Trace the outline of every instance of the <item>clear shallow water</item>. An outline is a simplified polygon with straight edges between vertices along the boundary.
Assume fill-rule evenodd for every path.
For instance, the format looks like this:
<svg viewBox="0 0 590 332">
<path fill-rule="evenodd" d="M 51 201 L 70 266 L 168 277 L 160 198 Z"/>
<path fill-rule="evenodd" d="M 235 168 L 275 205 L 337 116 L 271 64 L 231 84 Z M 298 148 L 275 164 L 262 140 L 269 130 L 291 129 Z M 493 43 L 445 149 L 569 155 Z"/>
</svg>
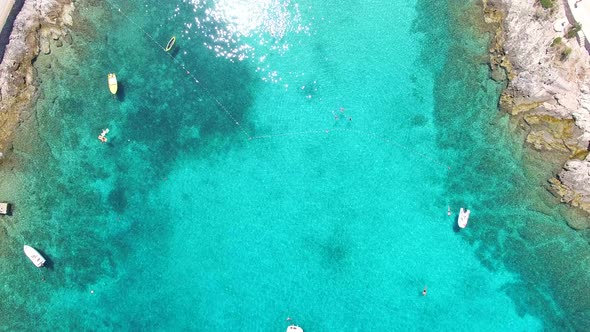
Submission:
<svg viewBox="0 0 590 332">
<path fill-rule="evenodd" d="M 291 316 L 308 331 L 324 331 L 337 326 L 355 330 L 499 330 L 582 329 L 587 322 L 588 243 L 566 226 L 563 218 L 539 188 L 542 178 L 523 169 L 520 150 L 511 144 L 506 121 L 495 108 L 500 87 L 487 79 L 485 40 L 454 19 L 471 7 L 454 4 L 368 2 L 364 3 L 263 1 L 259 2 L 122 2 L 119 7 L 82 7 L 74 48 L 54 49 L 60 58 L 42 56 L 38 61 L 44 95 L 15 144 L 15 154 L 0 183 L 19 209 L 4 227 L 2 267 L 4 282 L 2 312 L 12 313 L 1 325 L 11 329 L 36 329 L 31 318 L 40 317 L 47 329 L 241 330 L 282 330 Z M 51 260 L 49 269 L 35 270 L 21 253 L 22 242 L 39 247 Z M 456 216 L 446 217 L 447 204 L 456 212 L 461 205 L 473 209 L 470 227 L 459 233 L 453 226 Z M 106 73 L 115 71 L 122 86 L 118 99 L 111 98 L 106 87 Z M 177 44 L 173 60 L 158 47 L 176 34 Z M 104 127 L 110 128 L 109 143 L 101 146 L 96 137 Z M 419 294 L 428 285 L 428 297 Z"/>
</svg>

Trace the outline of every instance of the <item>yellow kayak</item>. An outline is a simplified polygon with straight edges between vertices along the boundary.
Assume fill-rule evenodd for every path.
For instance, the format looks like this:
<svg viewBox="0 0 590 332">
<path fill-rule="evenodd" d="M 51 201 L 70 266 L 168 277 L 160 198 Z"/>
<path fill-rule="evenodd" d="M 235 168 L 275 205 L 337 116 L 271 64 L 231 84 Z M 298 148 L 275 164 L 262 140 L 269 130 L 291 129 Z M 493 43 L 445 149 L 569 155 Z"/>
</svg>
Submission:
<svg viewBox="0 0 590 332">
<path fill-rule="evenodd" d="M 116 75 L 113 73 L 109 73 L 108 76 L 108 83 L 109 89 L 112 94 L 116 94 L 117 93 L 118 85 Z"/>
</svg>

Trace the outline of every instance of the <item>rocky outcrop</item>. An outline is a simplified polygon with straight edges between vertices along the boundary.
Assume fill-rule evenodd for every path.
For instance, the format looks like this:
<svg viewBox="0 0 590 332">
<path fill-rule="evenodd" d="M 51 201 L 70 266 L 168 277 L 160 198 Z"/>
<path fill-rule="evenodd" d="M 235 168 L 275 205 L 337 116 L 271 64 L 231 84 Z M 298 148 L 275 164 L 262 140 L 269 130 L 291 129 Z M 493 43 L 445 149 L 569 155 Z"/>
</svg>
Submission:
<svg viewBox="0 0 590 332">
<path fill-rule="evenodd" d="M 563 201 L 568 203 L 573 206 L 581 208 L 585 210 L 590 210 L 590 165 L 587 161 L 575 160 L 569 160 L 564 166 L 562 171 L 559 175 L 558 182 L 554 179 L 551 181 L 556 191 L 559 191 L 559 195 Z"/>
<path fill-rule="evenodd" d="M 575 39 L 565 39 L 565 31 L 557 32 L 553 29 L 553 21 L 567 17 L 565 10 L 557 1 L 555 7 L 551 10 L 544 9 L 534 0 L 501 0 L 501 4 L 505 13 L 504 26 L 505 38 L 503 47 L 512 65 L 512 73 L 510 83 L 506 92 L 514 97 L 513 104 L 518 105 L 524 103 L 539 102 L 558 117 L 571 117 L 572 112 L 579 107 L 580 92 L 579 81 L 584 79 L 590 68 L 587 63 L 588 55 L 586 51 L 580 47 Z M 564 50 L 572 50 L 567 52 L 560 52 L 563 43 Z M 555 41 L 560 36 L 560 42 Z"/>
<path fill-rule="evenodd" d="M 573 119 L 564 119 L 555 117 L 548 113 L 546 115 L 538 111 L 523 115 L 522 120 L 528 133 L 526 138 L 526 142 L 538 151 L 549 151 L 566 153 L 570 155 L 578 155 L 586 150 L 581 148 L 580 149 L 578 141 L 573 138 L 581 134 L 581 132 L 576 126 Z"/>
<path fill-rule="evenodd" d="M 574 23 L 565 2 L 554 1 L 554 7 L 550 9 L 543 9 L 537 0 L 488 0 L 485 5 L 487 19 L 501 21 L 491 50 L 492 64 L 496 63 L 506 70 L 509 83 L 500 100 L 501 108 L 519 119 L 521 126 L 526 132 L 526 142 L 533 148 L 540 151 L 549 151 L 562 153 L 567 161 L 557 176 L 549 181 L 552 192 L 564 202 L 590 212 L 590 159 L 588 152 L 590 140 L 590 70 L 588 53 L 580 44 L 580 40 L 566 38 L 565 34 Z M 556 31 L 558 27 L 563 27 L 563 31 Z"/>
<path fill-rule="evenodd" d="M 72 25 L 71 14 L 74 8 L 73 0 L 26 0 L 13 25 L 13 29 L 0 68 L 0 157 L 4 155 L 11 147 L 11 143 L 15 128 L 27 113 L 26 111 L 37 95 L 36 73 L 32 64 L 41 51 L 47 54 L 51 51 L 51 44 L 52 40 L 58 40 L 66 35 L 66 25 Z"/>
</svg>

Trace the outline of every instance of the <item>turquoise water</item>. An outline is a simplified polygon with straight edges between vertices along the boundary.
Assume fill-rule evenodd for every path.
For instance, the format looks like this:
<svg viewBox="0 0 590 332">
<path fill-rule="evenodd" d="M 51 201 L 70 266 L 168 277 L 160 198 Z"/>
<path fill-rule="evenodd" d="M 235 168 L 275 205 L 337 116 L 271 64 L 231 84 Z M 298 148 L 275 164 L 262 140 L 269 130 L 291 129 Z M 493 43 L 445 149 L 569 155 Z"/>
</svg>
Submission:
<svg viewBox="0 0 590 332">
<path fill-rule="evenodd" d="M 582 330 L 589 325 L 590 309 L 587 239 L 566 227 L 564 212 L 542 190 L 544 176 L 525 168 L 522 149 L 513 143 L 508 119 L 495 108 L 502 86 L 487 79 L 486 35 L 457 17 L 477 16 L 477 7 L 457 1 L 371 1 L 367 2 L 215 1 L 157 2 L 152 0 L 79 5 L 73 43 L 37 60 L 43 94 L 18 135 L 13 155 L 2 170 L 0 189 L 16 206 L 15 215 L 2 221 L 0 270 L 3 280 L 0 327 L 15 330 L 232 330 L 282 331 L 291 317 L 307 331 L 325 331 L 338 328 L 355 331 L 414 330 Z M 36 269 L 21 252 L 23 242 L 35 246 L 49 258 L 48 269 Z M 473 210 L 468 228 L 459 232 L 454 225 L 459 207 Z M 107 91 L 106 73 L 116 72 L 121 86 L 117 99 Z M 178 39 L 169 57 L 161 48 L 173 34 Z M 101 144 L 95 137 L 108 126 L 108 144 Z"/>
</svg>

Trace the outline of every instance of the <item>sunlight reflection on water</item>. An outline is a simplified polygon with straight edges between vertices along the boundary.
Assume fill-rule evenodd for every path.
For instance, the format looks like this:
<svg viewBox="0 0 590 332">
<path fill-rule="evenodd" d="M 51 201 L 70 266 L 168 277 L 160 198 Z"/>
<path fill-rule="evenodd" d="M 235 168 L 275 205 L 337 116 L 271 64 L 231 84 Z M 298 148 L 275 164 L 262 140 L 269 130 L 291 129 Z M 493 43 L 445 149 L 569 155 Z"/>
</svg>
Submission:
<svg viewBox="0 0 590 332">
<path fill-rule="evenodd" d="M 286 37 L 290 34 L 310 34 L 310 23 L 303 23 L 299 5 L 288 0 L 220 0 L 216 1 L 198 0 L 183 0 L 192 6 L 194 14 L 194 22 L 185 23 L 185 34 L 189 33 L 192 29 L 196 29 L 195 33 L 205 36 L 204 46 L 213 51 L 217 56 L 226 58 L 232 61 L 250 59 L 257 64 L 257 71 L 267 72 L 265 80 L 276 82 L 282 80 L 277 72 L 264 63 L 268 55 L 272 53 L 281 55 L 286 53 L 291 45 Z M 180 8 L 176 10 L 179 15 Z"/>
</svg>

